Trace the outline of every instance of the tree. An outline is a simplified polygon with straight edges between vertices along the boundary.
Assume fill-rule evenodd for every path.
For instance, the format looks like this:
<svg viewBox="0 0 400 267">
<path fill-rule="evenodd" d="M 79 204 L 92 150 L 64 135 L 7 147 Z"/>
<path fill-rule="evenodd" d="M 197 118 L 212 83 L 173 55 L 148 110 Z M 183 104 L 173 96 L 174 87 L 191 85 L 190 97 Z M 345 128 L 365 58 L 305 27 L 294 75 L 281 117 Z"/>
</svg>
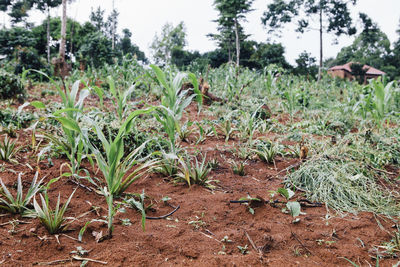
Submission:
<svg viewBox="0 0 400 267">
<path fill-rule="evenodd" d="M 399 38 L 393 45 L 392 55 L 389 58 L 389 63 L 390 63 L 386 70 L 390 77 L 400 80 L 400 22 L 399 24 L 399 28 L 397 31 L 398 36 L 399 34 Z M 388 67 L 389 68 L 391 69 L 389 71 Z"/>
<path fill-rule="evenodd" d="M 89 17 L 90 21 L 97 30 L 98 31 L 105 33 L 106 32 L 105 28 L 106 24 L 104 21 L 104 16 L 105 10 L 102 10 L 100 6 L 94 12 L 93 8 Z"/>
<path fill-rule="evenodd" d="M 299 56 L 295 61 L 296 61 L 297 66 L 295 69 L 295 73 L 299 75 L 307 75 L 307 76 L 311 75 L 311 77 L 315 77 L 318 71 L 318 69 L 315 64 L 317 60 L 316 59 L 316 58 L 311 56 L 311 53 L 304 51 Z"/>
<path fill-rule="evenodd" d="M 102 66 L 105 63 L 112 64 L 113 52 L 111 48 L 111 40 L 102 33 L 97 31 L 90 34 L 85 37 L 85 42 L 80 48 L 79 52 L 85 60 L 89 62 L 92 66 L 97 68 Z"/>
<path fill-rule="evenodd" d="M 45 68 L 44 60 L 42 60 L 38 52 L 35 48 L 38 44 L 39 40 L 32 32 L 31 30 L 20 27 L 13 27 L 9 29 L 5 28 L 0 30 L 0 54 L 6 56 L 4 60 L 7 62 L 6 67 L 10 72 L 14 72 L 16 74 L 20 74 L 25 69 L 33 69 L 44 70 Z"/>
<path fill-rule="evenodd" d="M 112 12 L 108 19 L 108 22 L 111 33 L 112 43 L 112 50 L 114 50 L 115 46 L 115 41 L 117 25 L 118 16 L 119 14 L 115 8 L 115 1 L 113 0 L 112 3 Z"/>
<path fill-rule="evenodd" d="M 192 52 L 180 49 L 175 49 L 172 51 L 171 58 L 171 63 L 175 65 L 180 69 L 182 70 L 185 67 L 190 65 L 190 63 L 199 58 L 201 58 L 201 54 L 197 51 Z"/>
<path fill-rule="evenodd" d="M 367 71 L 367 70 L 363 68 L 364 64 L 362 64 L 354 62 L 355 63 L 351 64 L 351 72 L 354 76 L 358 82 L 359 84 L 363 84 L 365 81 L 365 75 Z"/>
<path fill-rule="evenodd" d="M 348 4 L 350 3 L 354 5 L 357 0 L 275 0 L 270 4 L 268 6 L 268 11 L 265 11 L 262 18 L 262 23 L 270 28 L 270 32 L 281 28 L 285 23 L 289 23 L 295 20 L 298 26 L 297 31 L 303 34 L 305 30 L 312 29 L 309 24 L 315 20 L 315 16 L 318 17 L 318 25 L 320 48 L 319 68 L 318 75 L 318 80 L 321 80 L 321 73 L 323 65 L 323 32 L 331 32 L 338 36 L 345 34 L 351 35 L 356 33 L 356 29 L 352 24 L 352 19 L 350 15 Z"/>
<path fill-rule="evenodd" d="M 228 57 L 224 57 L 227 58 L 228 62 L 234 61 L 233 60 L 234 56 L 233 55 L 236 48 L 236 37 L 235 30 L 231 28 L 224 26 L 218 26 L 219 34 L 208 34 L 207 36 L 216 41 L 219 47 L 227 56 Z M 243 27 L 239 24 L 238 27 L 239 44 L 245 42 L 249 35 L 245 35 Z"/>
<path fill-rule="evenodd" d="M 30 30 L 19 27 L 13 27 L 9 29 L 5 28 L 0 30 L 0 54 L 8 57 L 17 56 L 16 51 L 21 48 L 28 47 L 34 47 L 36 44 L 36 39 L 32 34 Z"/>
<path fill-rule="evenodd" d="M 385 71 L 390 69 L 389 65 L 391 52 L 390 46 L 390 42 L 386 34 L 381 31 L 376 23 L 375 23 L 365 14 L 361 13 L 360 18 L 363 25 L 363 30 L 356 38 L 353 43 L 349 46 L 342 48 L 338 54 L 335 61 L 336 65 L 343 64 L 351 61 L 359 63 L 363 65 L 366 64 Z"/>
<path fill-rule="evenodd" d="M 113 2 L 113 9 L 111 13 L 108 17 L 106 21 L 104 20 L 105 14 L 105 10 L 102 10 L 100 6 L 94 12 L 92 9 L 90 16 L 90 20 L 97 30 L 97 31 L 101 32 L 105 35 L 111 39 L 111 47 L 113 51 L 115 47 L 116 33 L 118 22 L 118 18 L 119 14 L 115 8 L 114 10 L 114 0 Z"/>
<path fill-rule="evenodd" d="M 63 78 L 68 75 L 69 70 L 70 66 L 66 63 L 65 55 L 66 57 L 66 43 L 67 21 L 67 0 L 62 0 L 62 9 L 61 26 L 61 30 L 60 32 L 61 34 L 59 50 L 59 57 L 57 58 L 53 58 L 52 63 L 54 66 L 55 75 L 60 77 Z"/>
<path fill-rule="evenodd" d="M 218 35 L 214 35 L 214 39 L 218 41 L 220 44 L 226 42 L 231 43 L 233 33 L 234 35 L 235 44 L 236 50 L 236 63 L 239 67 L 240 59 L 240 42 L 246 38 L 243 33 L 243 29 L 241 28 L 240 21 L 245 19 L 245 15 L 251 11 L 251 6 L 254 0 L 214 0 L 214 4 L 215 8 L 219 11 L 219 17 L 216 21 L 219 25 L 218 29 L 221 33 Z M 229 58 L 230 56 L 230 49 L 229 51 Z M 231 58 L 228 59 L 231 60 Z"/>
<path fill-rule="evenodd" d="M 38 9 L 42 11 L 47 11 L 47 28 L 46 32 L 47 42 L 47 62 L 50 63 L 50 9 L 59 6 L 62 2 L 62 0 L 38 0 L 36 4 Z"/>
<path fill-rule="evenodd" d="M 59 57 L 65 62 L 65 57 L 66 41 L 66 37 L 67 21 L 67 17 L 66 13 L 67 7 L 67 0 L 62 0 L 62 11 L 61 30 L 61 37 L 59 53 Z"/>
<path fill-rule="evenodd" d="M 286 69 L 290 68 L 291 67 L 284 57 L 285 50 L 282 44 L 271 43 L 259 43 L 256 47 L 256 51 L 251 57 L 251 61 L 255 62 L 258 66 L 261 69 L 270 65 L 273 64 L 277 65 Z"/>
<path fill-rule="evenodd" d="M 152 52 L 152 56 L 156 64 L 161 64 L 165 65 L 171 62 L 172 55 L 172 51 L 177 49 L 181 49 L 181 50 L 185 47 L 186 43 L 186 31 L 184 23 L 180 22 L 175 28 L 171 23 L 166 23 L 163 27 L 160 36 L 156 34 L 150 47 Z"/>
<path fill-rule="evenodd" d="M 228 51 L 220 48 L 209 52 L 204 53 L 203 58 L 204 58 L 209 61 L 210 66 L 213 68 L 217 68 L 223 64 L 227 61 L 223 59 L 228 57 Z"/>
<path fill-rule="evenodd" d="M 35 2 L 35 0 L 0 0 L 0 10 L 4 12 L 8 12 L 8 14 L 11 18 L 11 23 L 14 24 L 24 21 L 25 21 L 28 15 L 28 11 L 32 8 Z"/>
<path fill-rule="evenodd" d="M 117 50 L 121 51 L 122 55 L 125 55 L 130 54 L 134 56 L 139 60 L 144 61 L 142 62 L 147 62 L 147 59 L 144 53 L 140 50 L 138 46 L 134 44 L 132 44 L 131 39 L 132 34 L 129 29 L 123 29 L 123 36 L 119 42 L 116 46 Z"/>
</svg>

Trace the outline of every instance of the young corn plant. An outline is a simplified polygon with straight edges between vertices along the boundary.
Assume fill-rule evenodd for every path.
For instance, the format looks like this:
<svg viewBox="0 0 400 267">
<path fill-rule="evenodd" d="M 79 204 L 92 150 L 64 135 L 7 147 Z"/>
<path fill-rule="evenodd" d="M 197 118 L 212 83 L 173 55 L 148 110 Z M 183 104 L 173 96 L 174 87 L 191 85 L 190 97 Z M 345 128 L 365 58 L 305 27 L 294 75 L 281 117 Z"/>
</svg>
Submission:
<svg viewBox="0 0 400 267">
<path fill-rule="evenodd" d="M 298 101 L 300 94 L 299 94 L 297 89 L 295 89 L 293 85 L 289 84 L 287 89 L 286 90 L 283 94 L 283 98 L 286 100 L 283 103 L 283 105 L 289 114 L 292 122 L 293 118 L 294 114 L 295 114 Z"/>
<path fill-rule="evenodd" d="M 120 121 L 122 121 L 127 112 L 126 105 L 127 107 L 127 102 L 131 97 L 135 88 L 135 84 L 134 84 L 128 88 L 130 89 L 124 91 L 118 90 L 116 88 L 114 80 L 111 75 L 107 77 L 107 78 L 110 89 L 110 91 L 113 97 L 112 101 L 117 108 L 117 114 L 119 118 Z M 136 80 L 141 77 L 137 77 L 135 80 L 136 83 Z"/>
<path fill-rule="evenodd" d="M 5 135 L 5 137 L 0 143 L 0 160 L 16 163 L 16 161 L 12 158 L 14 158 L 16 154 L 20 149 L 19 147 L 16 147 L 16 142 L 11 141 L 8 137 L 8 135 Z"/>
<path fill-rule="evenodd" d="M 140 210 L 141 216 L 142 230 L 145 231 L 146 213 L 146 207 L 144 202 L 145 200 L 145 194 L 143 189 L 142 194 L 139 195 L 140 201 L 135 200 L 134 198 L 128 198 L 130 199 L 126 200 L 126 203 L 130 205 L 134 208 L 136 208 L 139 212 Z"/>
<path fill-rule="evenodd" d="M 114 196 L 119 196 L 135 181 L 156 166 L 157 160 L 149 160 L 148 157 L 142 159 L 138 159 L 141 151 L 144 149 L 148 141 L 144 143 L 134 150 L 124 158 L 124 136 L 130 131 L 134 119 L 139 115 L 151 112 L 154 109 L 148 109 L 146 110 L 137 110 L 130 115 L 121 127 L 117 135 L 114 139 L 107 140 L 104 135 L 100 126 L 96 123 L 92 122 L 96 133 L 101 142 L 106 156 L 104 158 L 100 149 L 90 144 L 91 149 L 96 159 L 98 165 L 104 177 L 109 193 Z M 138 167 L 132 172 L 128 173 L 133 167 Z"/>
<path fill-rule="evenodd" d="M 245 126 L 243 130 L 245 138 L 247 138 L 247 139 L 249 146 L 252 146 L 253 138 L 254 134 L 257 129 L 259 124 L 257 120 L 258 111 L 259 111 L 264 104 L 262 104 L 249 116 L 245 119 Z M 241 115 L 244 116 L 245 116 L 245 114 Z"/>
<path fill-rule="evenodd" d="M 149 160 L 149 156 L 143 159 L 138 159 L 140 153 L 147 143 L 146 141 L 140 146 L 131 152 L 128 156 L 124 157 L 124 136 L 131 130 L 134 119 L 139 115 L 151 112 L 154 109 L 149 109 L 145 110 L 137 110 L 129 115 L 128 117 L 121 127 L 117 135 L 114 139 L 107 140 L 104 135 L 100 126 L 96 123 L 92 122 L 95 131 L 98 137 L 101 142 L 106 156 L 104 158 L 100 149 L 89 143 L 92 151 L 95 156 L 99 168 L 103 175 L 106 185 L 101 190 L 106 200 L 108 207 L 108 214 L 107 219 L 108 223 L 108 237 L 112 237 L 113 227 L 113 219 L 117 209 L 114 206 L 114 198 L 120 196 L 131 184 L 153 168 L 159 163 L 155 160 Z M 130 171 L 133 167 L 137 167 L 131 173 Z"/>
<path fill-rule="evenodd" d="M 65 203 L 60 208 L 60 195 L 59 193 L 56 206 L 54 210 L 50 207 L 47 192 L 44 193 L 44 197 L 40 193 L 41 207 L 36 200 L 34 197 L 33 203 L 37 216 L 41 222 L 43 224 L 50 234 L 55 234 L 61 232 L 66 229 L 67 225 L 68 224 L 64 224 L 65 220 L 64 215 L 67 208 L 76 190 L 75 189 Z"/>
<path fill-rule="evenodd" d="M 212 126 L 210 128 L 209 125 L 205 125 L 200 122 L 195 122 L 195 124 L 198 128 L 198 137 L 197 135 L 195 144 L 197 145 L 204 142 L 208 136 L 210 136 L 214 135 L 213 130 L 212 128 L 214 127 L 214 131 L 216 127 Z"/>
<path fill-rule="evenodd" d="M 80 81 L 76 81 L 72 86 L 70 91 L 67 85 L 64 92 L 52 79 L 48 77 L 55 85 L 62 99 L 63 109 L 57 110 L 49 118 L 55 119 L 60 123 L 63 134 L 67 141 L 65 143 L 58 135 L 54 135 L 49 133 L 43 133 L 43 136 L 51 142 L 59 147 L 69 160 L 68 168 L 70 169 L 70 172 L 64 173 L 63 176 L 76 178 L 81 178 L 80 172 L 85 170 L 80 168 L 81 163 L 84 158 L 87 158 L 88 153 L 87 138 L 87 129 L 81 129 L 79 122 L 83 119 L 84 101 L 89 94 L 89 90 L 85 89 L 80 90 L 79 97 L 78 96 Z M 43 109 L 47 107 L 41 102 L 35 101 L 31 103 L 34 107 Z"/>
<path fill-rule="evenodd" d="M 152 64 L 151 67 L 155 73 L 158 82 L 162 88 L 162 92 L 161 105 L 158 106 L 156 110 L 156 118 L 162 125 L 169 138 L 171 152 L 176 154 L 176 134 L 182 137 L 180 122 L 184 110 L 191 102 L 195 98 L 202 102 L 202 95 L 198 88 L 198 83 L 196 77 L 193 75 L 187 75 L 184 73 L 179 73 L 173 78 L 171 72 L 168 81 L 166 75 L 160 68 Z M 181 90 L 183 82 L 188 76 L 194 86 L 194 90 L 195 94 L 188 96 L 188 90 Z"/>
<path fill-rule="evenodd" d="M 264 86 L 266 90 L 269 95 L 274 94 L 276 89 L 276 82 L 275 73 L 279 73 L 283 72 L 283 68 L 279 68 L 275 65 L 271 65 L 269 66 L 264 68 L 263 73 L 263 80 Z"/>
<path fill-rule="evenodd" d="M 0 192 L 0 210 L 5 210 L 11 213 L 16 214 L 24 214 L 24 212 L 28 211 L 32 199 L 35 195 L 41 188 L 41 184 L 43 180 L 38 181 L 38 177 L 39 173 L 37 171 L 31 183 L 31 185 L 27 192 L 25 196 L 23 196 L 23 188 L 21 178 L 22 174 L 20 173 L 18 174 L 17 183 L 17 193 L 15 198 L 10 192 L 1 179 L 0 180 L 1 187 Z"/>
<path fill-rule="evenodd" d="M 91 162 L 91 159 L 88 155 L 88 129 L 80 127 L 79 123 L 73 119 L 66 116 L 61 116 L 61 114 L 57 114 L 55 119 L 60 122 L 63 132 L 67 142 L 63 142 L 61 139 L 54 135 L 44 134 L 49 140 L 60 147 L 70 161 L 65 165 L 69 168 L 70 172 L 63 173 L 62 176 L 75 178 L 76 179 L 83 178 L 80 174 L 83 170 L 88 177 L 88 171 L 80 167 L 83 159 L 88 158 Z"/>
<path fill-rule="evenodd" d="M 389 112 L 392 93 L 394 85 L 394 81 L 390 82 L 385 85 L 380 78 L 376 80 L 371 78 L 369 86 L 373 89 L 374 93 L 373 102 L 373 106 L 372 104 L 373 109 L 371 112 L 374 119 L 377 125 L 381 127 L 384 120 L 387 116 Z"/>
</svg>

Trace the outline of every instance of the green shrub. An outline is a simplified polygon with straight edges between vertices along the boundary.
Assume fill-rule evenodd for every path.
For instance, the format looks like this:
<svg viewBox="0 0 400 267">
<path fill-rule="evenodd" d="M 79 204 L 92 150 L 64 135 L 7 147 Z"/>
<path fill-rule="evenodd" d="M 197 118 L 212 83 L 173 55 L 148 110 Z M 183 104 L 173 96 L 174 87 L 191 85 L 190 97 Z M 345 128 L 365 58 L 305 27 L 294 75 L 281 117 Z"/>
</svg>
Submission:
<svg viewBox="0 0 400 267">
<path fill-rule="evenodd" d="M 19 77 L 13 74 L 7 72 L 3 70 L 0 70 L 0 99 L 19 98 L 23 98 L 25 95 L 25 91 L 23 86 Z"/>
<path fill-rule="evenodd" d="M 20 111 L 7 108 L 5 109 L 0 109 L 0 126 L 6 127 L 10 125 L 17 126 L 15 127 L 22 128 L 26 128 L 30 126 L 31 122 L 37 119 L 37 117 L 35 114 L 28 112 Z M 0 90 L 1 92 L 1 87 Z"/>
</svg>

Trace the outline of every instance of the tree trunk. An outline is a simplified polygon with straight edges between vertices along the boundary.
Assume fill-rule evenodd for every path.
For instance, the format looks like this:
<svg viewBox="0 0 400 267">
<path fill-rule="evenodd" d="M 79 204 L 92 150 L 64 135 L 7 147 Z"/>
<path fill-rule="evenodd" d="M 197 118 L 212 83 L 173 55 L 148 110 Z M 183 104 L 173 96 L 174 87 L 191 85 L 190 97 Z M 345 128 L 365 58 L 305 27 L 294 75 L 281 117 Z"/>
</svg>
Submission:
<svg viewBox="0 0 400 267">
<path fill-rule="evenodd" d="M 62 5 L 63 11 L 62 15 L 61 32 L 61 38 L 59 52 L 59 57 L 57 58 L 53 58 L 52 63 L 54 66 L 54 74 L 55 76 L 59 76 L 63 79 L 68 75 L 70 68 L 68 64 L 67 64 L 65 60 L 66 50 L 66 33 L 67 19 L 66 12 L 67 4 L 67 0 L 62 0 Z"/>
<path fill-rule="evenodd" d="M 319 28 L 320 34 L 320 60 L 319 64 L 318 79 L 318 83 L 321 79 L 323 63 L 323 29 L 322 18 L 323 14 L 322 5 L 320 1 L 320 30 Z"/>
<path fill-rule="evenodd" d="M 50 65 L 50 9 L 48 5 L 47 7 L 47 14 L 48 12 L 47 19 L 47 60 Z"/>
<path fill-rule="evenodd" d="M 115 46 L 115 18 L 113 18 L 112 25 L 112 50 L 114 50 Z M 112 2 L 112 8 L 113 12 L 115 11 L 114 4 L 114 0 Z"/>
<path fill-rule="evenodd" d="M 235 28 L 236 44 L 236 65 L 239 66 L 240 60 L 240 44 L 239 35 L 238 22 L 236 17 L 235 19 Z"/>
<path fill-rule="evenodd" d="M 59 57 L 63 60 L 61 61 L 65 62 L 66 46 L 66 36 L 67 18 L 66 12 L 67 4 L 67 0 L 62 0 L 62 10 L 63 8 L 62 15 L 61 34 L 61 39 L 59 53 Z"/>
</svg>

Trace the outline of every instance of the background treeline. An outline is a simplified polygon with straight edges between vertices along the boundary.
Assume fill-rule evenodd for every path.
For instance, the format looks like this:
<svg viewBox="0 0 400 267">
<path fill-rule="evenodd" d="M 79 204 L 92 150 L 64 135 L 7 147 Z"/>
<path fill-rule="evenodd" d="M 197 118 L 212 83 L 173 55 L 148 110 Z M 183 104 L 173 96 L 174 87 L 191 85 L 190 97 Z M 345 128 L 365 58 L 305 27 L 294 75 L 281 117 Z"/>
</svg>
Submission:
<svg viewBox="0 0 400 267">
<path fill-rule="evenodd" d="M 214 6 L 219 12 L 219 16 L 215 21 L 218 25 L 218 34 L 207 35 L 219 45 L 215 50 L 204 53 L 187 50 L 186 45 L 186 29 L 183 21 L 175 26 L 169 23 L 165 24 L 161 30 L 160 34 L 156 34 L 150 48 L 150 60 L 160 65 L 174 64 L 181 69 L 195 68 L 205 71 L 209 66 L 216 67 L 228 62 L 234 62 L 238 65 L 254 69 L 263 69 L 272 64 L 284 69 L 289 73 L 316 78 L 319 68 L 323 70 L 335 65 L 340 65 L 351 61 L 370 65 L 385 72 L 390 79 L 400 79 L 400 25 L 398 30 L 399 39 L 391 44 L 386 34 L 365 14 L 361 14 L 355 19 L 337 12 L 337 6 L 329 6 L 323 7 L 329 23 L 328 33 L 355 35 L 355 39 L 352 45 L 342 48 L 336 58 L 322 59 L 322 47 L 318 67 L 316 58 L 306 51 L 302 52 L 295 61 L 295 66 L 290 65 L 285 58 L 285 47 L 280 43 L 257 42 L 250 39 L 241 25 L 247 13 L 251 11 L 252 0 L 214 0 Z M 40 69 L 52 75 L 51 59 L 57 56 L 60 47 L 61 31 L 61 18 L 50 18 L 50 9 L 61 5 L 62 1 L 22 0 L 0 1 L 0 10 L 8 13 L 12 27 L 0 29 L 0 47 L 1 67 L 18 75 L 25 69 Z M 121 35 L 117 34 L 118 12 L 114 9 L 108 16 L 100 7 L 91 12 L 88 22 L 80 23 L 68 17 L 66 29 L 66 60 L 75 68 L 100 67 L 106 64 L 119 64 L 125 55 L 133 56 L 144 63 L 149 63 L 149 58 L 131 41 L 136 38 L 129 29 L 123 29 Z M 263 15 L 262 22 L 272 31 L 281 28 L 285 23 L 292 22 L 298 16 L 299 33 L 305 30 L 311 25 L 295 11 L 304 7 L 308 7 L 303 12 L 309 16 L 318 15 L 320 5 L 311 6 L 308 0 L 296 1 L 296 10 L 295 10 L 292 1 L 274 1 Z M 28 11 L 35 8 L 46 13 L 47 17 L 39 26 L 27 22 Z M 348 4 L 338 0 L 330 2 L 340 5 L 344 12 Z M 362 26 L 357 30 L 353 24 L 356 19 Z M 288 16 L 280 17 L 282 12 Z"/>
</svg>

